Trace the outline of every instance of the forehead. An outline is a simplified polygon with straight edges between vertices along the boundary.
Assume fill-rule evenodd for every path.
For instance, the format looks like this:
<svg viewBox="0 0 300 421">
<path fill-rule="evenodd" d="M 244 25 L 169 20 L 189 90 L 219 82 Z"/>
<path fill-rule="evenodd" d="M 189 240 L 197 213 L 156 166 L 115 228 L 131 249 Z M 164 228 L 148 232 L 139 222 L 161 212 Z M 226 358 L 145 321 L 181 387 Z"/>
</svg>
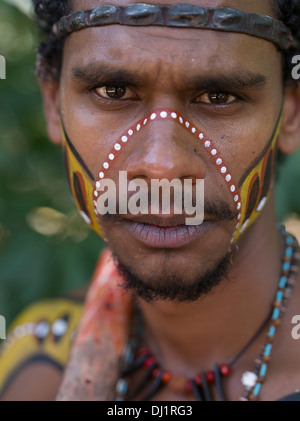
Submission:
<svg viewBox="0 0 300 421">
<path fill-rule="evenodd" d="M 79 63 L 87 66 L 94 61 L 108 62 L 117 66 L 124 66 L 128 69 L 139 71 L 142 62 L 144 73 L 148 68 L 150 73 L 159 73 L 160 69 L 173 70 L 175 75 L 177 70 L 189 68 L 189 72 L 198 71 L 200 62 L 202 72 L 222 71 L 225 66 L 228 71 L 250 70 L 264 72 L 280 63 L 280 54 L 276 53 L 276 48 L 272 43 L 248 35 L 200 29 L 156 27 L 134 27 L 119 25 L 108 25 L 103 27 L 87 28 L 72 34 L 67 38 L 64 56 L 71 65 L 75 66 Z M 205 7 L 232 7 L 248 12 L 267 14 L 275 17 L 271 7 L 271 0 L 232 0 L 228 1 L 212 0 L 193 0 L 176 2 L 164 0 L 148 0 L 152 4 L 168 4 L 185 3 Z M 89 10 L 102 4 L 123 5 L 134 3 L 133 1 L 115 0 L 102 1 L 88 0 L 71 0 L 72 10 Z"/>
</svg>

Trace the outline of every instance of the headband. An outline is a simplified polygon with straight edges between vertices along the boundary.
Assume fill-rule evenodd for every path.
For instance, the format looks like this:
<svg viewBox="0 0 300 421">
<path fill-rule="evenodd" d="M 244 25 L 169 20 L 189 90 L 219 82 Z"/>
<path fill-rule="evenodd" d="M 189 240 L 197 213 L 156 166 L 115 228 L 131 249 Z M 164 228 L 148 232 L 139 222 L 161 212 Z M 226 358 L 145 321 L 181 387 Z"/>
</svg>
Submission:
<svg viewBox="0 0 300 421">
<path fill-rule="evenodd" d="M 247 34 L 267 40 L 273 43 L 282 51 L 286 51 L 292 48 L 297 48 L 298 44 L 288 27 L 278 20 L 273 19 L 269 16 L 255 13 L 249 13 L 228 7 L 220 8 L 205 8 L 187 4 L 167 5 L 156 5 L 139 3 L 124 6 L 102 5 L 97 7 L 92 10 L 85 11 L 79 10 L 61 18 L 53 27 L 53 32 L 58 38 L 84 28 L 116 24 L 134 26 L 163 26 L 181 28 L 189 28 L 206 29 Z"/>
</svg>

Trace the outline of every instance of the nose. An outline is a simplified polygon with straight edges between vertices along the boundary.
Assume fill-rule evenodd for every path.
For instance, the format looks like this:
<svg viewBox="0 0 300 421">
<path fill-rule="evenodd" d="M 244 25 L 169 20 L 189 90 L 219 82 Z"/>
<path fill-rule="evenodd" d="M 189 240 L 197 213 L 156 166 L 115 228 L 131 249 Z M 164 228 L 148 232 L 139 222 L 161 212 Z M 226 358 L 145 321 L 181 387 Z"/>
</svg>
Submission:
<svg viewBox="0 0 300 421">
<path fill-rule="evenodd" d="M 135 137 L 133 149 L 124 162 L 123 168 L 127 173 L 128 179 L 142 178 L 149 183 L 153 179 L 166 179 L 170 181 L 176 179 L 192 179 L 194 184 L 197 179 L 204 179 L 206 172 L 206 166 L 203 152 L 201 144 L 183 127 L 178 124 L 174 121 L 161 121 L 153 121 L 139 133 Z"/>
</svg>

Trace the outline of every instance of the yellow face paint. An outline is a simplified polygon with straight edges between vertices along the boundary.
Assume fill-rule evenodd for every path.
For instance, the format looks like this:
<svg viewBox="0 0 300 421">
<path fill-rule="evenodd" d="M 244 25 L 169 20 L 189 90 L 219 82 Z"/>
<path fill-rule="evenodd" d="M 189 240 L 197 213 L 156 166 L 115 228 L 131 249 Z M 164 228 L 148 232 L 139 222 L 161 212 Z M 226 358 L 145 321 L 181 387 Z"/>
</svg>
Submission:
<svg viewBox="0 0 300 421">
<path fill-rule="evenodd" d="M 88 169 L 80 156 L 68 138 L 62 125 L 63 150 L 65 163 L 65 167 L 67 172 L 71 193 L 74 199 L 75 204 L 84 220 L 103 238 L 104 238 L 102 231 L 94 211 L 94 205 L 92 201 L 93 193 L 93 176 Z"/>
<path fill-rule="evenodd" d="M 244 231 L 254 222 L 261 212 L 268 198 L 272 184 L 274 162 L 276 155 L 276 147 L 281 124 L 281 113 L 271 139 L 257 160 L 253 167 L 240 183 L 240 189 L 233 179 L 229 168 L 223 160 L 218 149 L 212 140 L 207 137 L 201 130 L 193 126 L 192 122 L 185 119 L 175 110 L 166 109 L 162 110 L 158 109 L 149 114 L 146 118 L 140 120 L 120 135 L 102 166 L 96 180 L 68 137 L 62 123 L 63 142 L 65 161 L 71 192 L 80 213 L 87 223 L 103 238 L 103 233 L 99 224 L 97 206 L 98 191 L 102 180 L 110 170 L 113 164 L 134 134 L 150 123 L 157 120 L 171 120 L 179 124 L 200 142 L 219 172 L 226 182 L 231 193 L 237 212 L 237 225 L 232 237 L 230 245 L 236 242 Z"/>
<path fill-rule="evenodd" d="M 271 190 L 274 167 L 274 163 L 276 156 L 276 150 L 278 137 L 281 125 L 281 113 L 277 123 L 277 124 L 266 150 L 262 153 L 262 157 L 257 164 L 246 177 L 240 189 L 241 205 L 241 216 L 240 216 L 238 228 L 234 236 L 234 242 L 236 242 L 242 233 L 257 219 L 264 207 L 268 199 Z"/>
</svg>

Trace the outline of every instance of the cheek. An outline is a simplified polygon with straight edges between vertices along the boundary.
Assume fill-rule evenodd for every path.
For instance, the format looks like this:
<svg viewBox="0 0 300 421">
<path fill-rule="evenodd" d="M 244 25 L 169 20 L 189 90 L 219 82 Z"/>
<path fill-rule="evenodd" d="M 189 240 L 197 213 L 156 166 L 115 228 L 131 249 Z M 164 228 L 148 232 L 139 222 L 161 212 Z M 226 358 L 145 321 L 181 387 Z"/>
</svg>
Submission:
<svg viewBox="0 0 300 421">
<path fill-rule="evenodd" d="M 264 150 L 257 162 L 242 178 L 240 190 L 241 194 L 242 208 L 242 214 L 239 228 L 235 236 L 234 240 L 237 241 L 241 234 L 248 228 L 249 228 L 261 213 L 267 201 L 272 186 L 274 171 L 274 164 L 276 157 L 278 135 L 280 130 L 280 120 L 273 134 L 272 138 L 267 146 L 266 150 Z"/>
<path fill-rule="evenodd" d="M 86 165 L 81 156 L 73 146 L 69 139 L 67 140 L 63 130 L 63 150 L 64 162 L 70 189 L 73 198 L 76 206 L 84 220 L 103 238 L 103 234 L 96 217 L 91 199 L 93 196 L 93 189 L 94 177 Z"/>
</svg>

